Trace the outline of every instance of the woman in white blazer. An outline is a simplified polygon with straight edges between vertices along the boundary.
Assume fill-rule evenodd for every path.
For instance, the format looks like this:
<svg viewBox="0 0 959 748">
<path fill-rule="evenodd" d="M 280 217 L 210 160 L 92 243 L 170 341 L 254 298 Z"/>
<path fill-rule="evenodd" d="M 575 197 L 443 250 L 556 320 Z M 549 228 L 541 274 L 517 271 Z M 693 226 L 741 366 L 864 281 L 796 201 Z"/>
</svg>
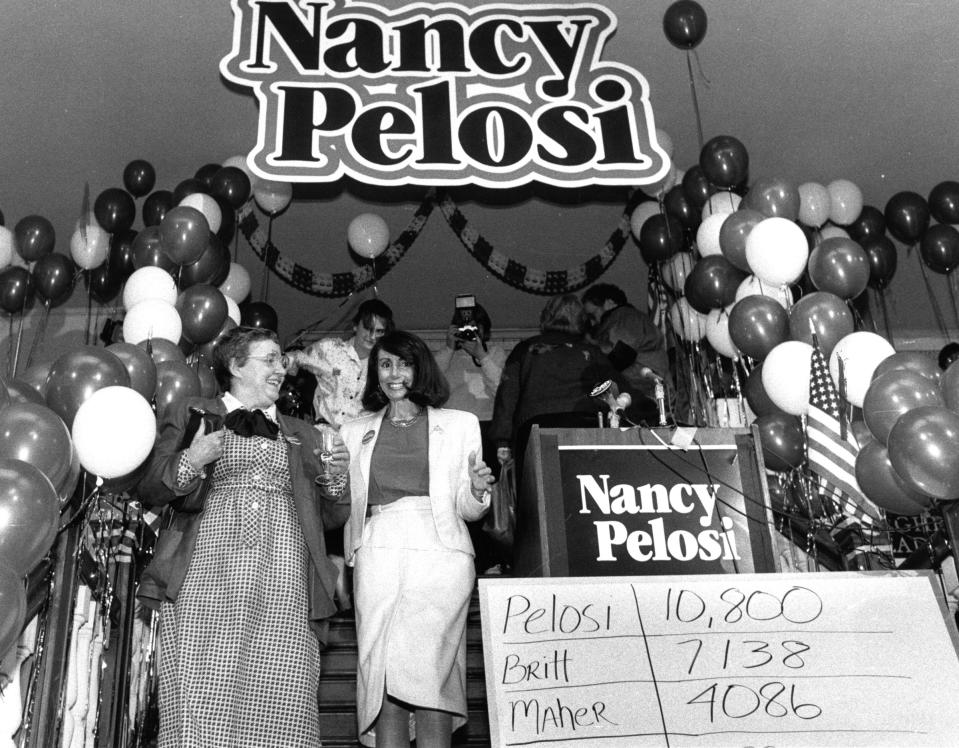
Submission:
<svg viewBox="0 0 959 748">
<path fill-rule="evenodd" d="M 381 338 L 371 353 L 363 406 L 374 413 L 343 424 L 340 432 L 350 454 L 349 481 L 351 516 L 346 529 L 347 563 L 353 565 L 358 645 L 357 710 L 361 743 L 370 746 L 407 746 L 414 736 L 420 748 L 450 745 L 452 731 L 466 723 L 465 633 L 468 607 L 475 580 L 472 545 L 465 522 L 478 519 L 488 510 L 493 475 L 482 460 L 479 424 L 474 414 L 442 408 L 450 389 L 424 341 L 405 331 L 394 331 Z"/>
</svg>

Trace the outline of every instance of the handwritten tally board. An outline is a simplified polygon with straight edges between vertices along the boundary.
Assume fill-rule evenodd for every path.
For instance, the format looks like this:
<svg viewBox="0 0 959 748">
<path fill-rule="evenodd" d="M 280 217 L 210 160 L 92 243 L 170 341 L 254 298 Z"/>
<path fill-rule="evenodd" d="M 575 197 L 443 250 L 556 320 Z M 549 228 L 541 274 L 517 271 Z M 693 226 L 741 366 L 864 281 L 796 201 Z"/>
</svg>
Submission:
<svg viewBox="0 0 959 748">
<path fill-rule="evenodd" d="M 491 738 L 494 746 L 595 746 L 603 748 L 658 746 L 904 746 L 952 745 L 959 741 L 959 668 L 956 645 L 927 572 L 873 572 L 867 573 L 765 574 L 587 578 L 481 579 L 479 583 Z"/>
</svg>

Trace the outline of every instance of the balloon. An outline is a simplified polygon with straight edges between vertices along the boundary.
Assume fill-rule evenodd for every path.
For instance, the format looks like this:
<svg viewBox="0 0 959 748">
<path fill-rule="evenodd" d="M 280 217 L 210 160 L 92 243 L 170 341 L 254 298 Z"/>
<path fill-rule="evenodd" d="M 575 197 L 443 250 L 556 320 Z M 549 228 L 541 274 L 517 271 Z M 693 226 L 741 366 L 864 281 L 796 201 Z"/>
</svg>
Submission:
<svg viewBox="0 0 959 748">
<path fill-rule="evenodd" d="M 736 268 L 721 255 L 713 255 L 702 258 L 696 262 L 688 276 L 684 288 L 686 297 L 690 305 L 698 311 L 705 314 L 711 309 L 725 307 L 734 302 L 737 289 L 746 276 L 744 272 Z"/>
<path fill-rule="evenodd" d="M 130 193 L 121 188 L 108 188 L 98 195 L 94 204 L 94 214 L 99 225 L 110 234 L 126 231 L 132 227 L 136 214 L 136 208 L 134 200 Z"/>
<path fill-rule="evenodd" d="M 943 373 L 940 369 L 936 360 L 929 354 L 919 351 L 899 351 L 880 362 L 873 375 L 874 380 L 887 372 L 905 370 L 914 372 L 939 385 Z"/>
<path fill-rule="evenodd" d="M 70 240 L 70 254 L 77 266 L 85 270 L 90 270 L 100 265 L 107 259 L 110 249 L 110 235 L 98 225 L 93 224 L 75 229 Z"/>
<path fill-rule="evenodd" d="M 942 407 L 926 406 L 913 409 L 900 417 L 890 431 L 888 441 L 888 453 L 892 466 L 907 488 L 941 500 L 951 500 L 959 497 L 959 470 L 955 469 L 959 461 L 959 414 Z"/>
<path fill-rule="evenodd" d="M 701 256 L 704 257 L 712 255 L 722 255 L 721 242 L 721 228 L 727 219 L 727 214 L 713 214 L 706 217 L 700 224 L 697 230 L 696 237 L 697 247 Z"/>
<path fill-rule="evenodd" d="M 847 304 L 836 295 L 826 292 L 813 292 L 802 297 L 789 309 L 789 337 L 812 345 L 814 331 L 818 339 L 820 347 L 827 359 L 839 341 L 854 331 L 855 325 L 853 316 Z"/>
<path fill-rule="evenodd" d="M 137 159 L 128 163 L 124 169 L 123 176 L 123 181 L 125 189 L 136 198 L 149 194 L 156 182 L 156 173 L 154 168 L 147 160 Z"/>
<path fill-rule="evenodd" d="M 884 236 L 886 228 L 884 213 L 874 206 L 864 205 L 857 219 L 847 226 L 847 231 L 850 237 L 858 242 L 863 243 L 865 239 Z"/>
<path fill-rule="evenodd" d="M 945 406 L 955 412 L 959 413 L 959 365 L 951 364 L 942 372 L 940 382 L 940 389 L 943 396 Z"/>
<path fill-rule="evenodd" d="M 640 232 L 638 242 L 642 258 L 649 264 L 664 261 L 683 249 L 683 229 L 681 223 L 671 215 L 656 213 L 645 221 Z"/>
<path fill-rule="evenodd" d="M 206 343 L 198 345 L 195 350 L 197 357 L 202 361 L 211 362 L 213 357 L 213 352 L 216 346 L 228 332 L 239 324 L 229 317 L 226 318 L 218 334 L 210 341 Z"/>
<path fill-rule="evenodd" d="M 206 193 L 208 188 L 201 180 L 194 178 L 187 178 L 178 183 L 173 191 L 173 201 L 175 205 L 181 204 L 183 200 L 191 194 L 200 193 Z"/>
<path fill-rule="evenodd" d="M 157 377 L 156 366 L 150 354 L 138 345 L 128 342 L 118 342 L 108 346 L 106 350 L 117 356 L 125 366 L 130 380 L 130 387 L 146 399 L 152 399 L 156 388 Z"/>
<path fill-rule="evenodd" d="M 135 269 L 147 267 L 158 267 L 169 274 L 177 270 L 177 265 L 163 250 L 159 226 L 147 226 L 137 234 L 132 243 L 133 262 Z"/>
<path fill-rule="evenodd" d="M 349 245 L 354 252 L 368 259 L 373 259 L 379 256 L 387 247 L 389 243 L 389 230 L 387 224 L 380 216 L 370 213 L 364 213 L 355 217 L 349 224 L 347 232 Z"/>
<path fill-rule="evenodd" d="M 200 344 L 210 341 L 218 334 L 227 315 L 228 309 L 225 298 L 217 287 L 206 284 L 198 284 L 184 290 L 177 301 L 177 308 L 181 316 L 183 337 L 193 343 Z"/>
<path fill-rule="evenodd" d="M 78 347 L 63 354 L 56 359 L 50 369 L 46 384 L 45 397 L 48 406 L 70 427 L 78 409 L 94 392 L 108 386 L 130 386 L 130 378 L 123 363 L 117 356 L 103 348 L 90 345 Z"/>
<path fill-rule="evenodd" d="M 942 407 L 944 403 L 937 383 L 909 370 L 893 370 L 874 378 L 867 389 L 863 402 L 864 419 L 871 432 L 879 442 L 886 444 L 892 427 L 901 415 L 915 408 L 925 406 L 935 406 Z"/>
<path fill-rule="evenodd" d="M 863 208 L 863 196 L 859 187 L 851 181 L 844 179 L 831 181 L 827 187 L 830 199 L 829 219 L 835 224 L 841 226 L 849 226 L 857 220 Z"/>
<path fill-rule="evenodd" d="M 237 220 L 236 211 L 223 198 L 214 197 L 220 210 L 222 218 L 221 224 L 219 229 L 215 234 L 225 245 L 229 245 L 235 235 L 237 227 Z"/>
<path fill-rule="evenodd" d="M 928 198 L 928 204 L 932 217 L 942 224 L 959 224 L 959 182 L 953 181 L 944 181 L 937 184 L 931 191 Z"/>
<path fill-rule="evenodd" d="M 216 234 L 211 234 L 207 248 L 196 262 L 182 266 L 179 272 L 179 283 L 181 290 L 198 284 L 208 284 L 216 286 L 224 282 L 228 276 L 231 262 L 229 248 L 220 240 Z"/>
<path fill-rule="evenodd" d="M 728 191 L 723 191 L 715 193 L 709 198 L 703 207 L 702 212 L 702 220 L 705 220 L 708 216 L 718 214 L 730 214 L 739 209 L 742 203 L 742 199 L 738 194 Z"/>
<path fill-rule="evenodd" d="M 166 213 L 159 227 L 161 247 L 170 259 L 178 264 L 187 265 L 197 261 L 210 242 L 210 228 L 203 214 L 194 208 L 183 205 L 177 205 Z"/>
<path fill-rule="evenodd" d="M 655 215 L 660 214 L 659 204 L 655 201 L 642 201 L 633 210 L 630 217 L 631 234 L 638 243 L 641 235 L 642 228 L 648 219 Z"/>
<path fill-rule="evenodd" d="M 42 559 L 49 549 L 55 536 L 59 514 L 59 498 L 54 487 L 46 476 L 36 467 L 20 460 L 5 458 L 0 460 L 0 564 L 21 577 L 29 571 Z"/>
<path fill-rule="evenodd" d="M 777 472 L 786 471 L 800 466 L 805 458 L 805 440 L 800 419 L 796 416 L 781 412 L 758 416 L 754 424 L 758 428 L 766 468 Z"/>
<path fill-rule="evenodd" d="M 645 193 L 654 197 L 659 201 L 664 200 L 666 194 L 670 189 L 676 185 L 679 179 L 678 173 L 674 165 L 671 165 L 658 180 L 645 185 L 643 189 Z"/>
<path fill-rule="evenodd" d="M 706 334 L 706 316 L 692 308 L 685 297 L 681 297 L 669 308 L 670 320 L 675 333 L 683 340 L 690 342 L 699 342 Z"/>
<path fill-rule="evenodd" d="M 743 394 L 750 408 L 757 417 L 777 413 L 785 413 L 771 401 L 762 384 L 762 362 L 748 374 L 743 387 Z"/>
<path fill-rule="evenodd" d="M 162 299 L 150 298 L 138 302 L 127 309 L 123 322 L 123 338 L 125 342 L 136 344 L 151 338 L 161 338 L 174 342 L 179 341 L 182 333 L 182 321 L 174 305 Z"/>
<path fill-rule="evenodd" d="M 101 389 L 84 402 L 77 412 L 72 429 L 72 435 L 81 466 L 90 473 L 107 479 L 120 477 L 136 469 L 147 459 L 153 447 L 156 434 L 156 417 L 150 405 L 142 395 L 130 388 L 117 386 Z"/>
<path fill-rule="evenodd" d="M 0 309 L 9 314 L 17 314 L 28 308 L 33 299 L 34 293 L 34 278 L 27 268 L 12 266 L 0 270 Z"/>
<path fill-rule="evenodd" d="M 123 305 L 127 309 L 146 299 L 159 299 L 171 305 L 175 303 L 177 296 L 176 286 L 171 276 L 165 271 L 155 267 L 144 267 L 135 271 L 129 278 L 123 292 Z"/>
<path fill-rule="evenodd" d="M 29 383 L 19 379 L 14 379 L 6 383 L 7 389 L 13 403 L 33 403 L 45 406 L 45 401 L 43 395 L 39 390 Z"/>
<path fill-rule="evenodd" d="M 916 516 L 931 507 L 932 502 L 928 497 L 908 488 L 893 467 L 886 446 L 878 441 L 872 441 L 862 446 L 856 459 L 855 470 L 856 479 L 864 495 L 874 503 L 887 511 L 906 516 Z"/>
<path fill-rule="evenodd" d="M 802 416 L 808 411 L 810 366 L 813 349 L 809 344 L 799 341 L 784 341 L 771 350 L 763 362 L 762 384 L 771 401 L 780 409 L 792 415 Z"/>
<path fill-rule="evenodd" d="M 938 273 L 947 274 L 959 266 L 959 232 L 950 225 L 936 224 L 931 226 L 923 233 L 919 247 L 921 258 L 930 269 Z"/>
<path fill-rule="evenodd" d="M 869 286 L 878 290 L 884 289 L 892 279 L 897 268 L 897 256 L 896 249 L 891 240 L 884 236 L 873 236 L 863 239 L 862 247 L 867 256 L 870 271 Z"/>
<path fill-rule="evenodd" d="M 5 657 L 7 653 L 13 649 L 20 637 L 24 626 L 27 607 L 25 586 L 21 576 L 5 566 L 0 566 L 0 657 Z"/>
<path fill-rule="evenodd" d="M 729 312 L 724 309 L 711 309 L 707 315 L 706 320 L 706 336 L 707 340 L 716 352 L 721 355 L 734 360 L 739 359 L 740 354 L 730 337 L 729 330 Z"/>
<path fill-rule="evenodd" d="M 47 382 L 53 361 L 43 361 L 34 364 L 19 373 L 18 379 L 28 385 L 42 396 L 41 403 L 46 404 L 45 395 L 46 394 Z"/>
<path fill-rule="evenodd" d="M 19 220 L 14 228 L 15 246 L 20 257 L 27 262 L 33 262 L 52 252 L 55 244 L 55 232 L 53 226 L 49 220 L 39 215 L 30 215 Z"/>
<path fill-rule="evenodd" d="M 917 242 L 929 225 L 930 213 L 928 205 L 921 195 L 910 191 L 903 191 L 897 193 L 890 198 L 885 207 L 884 216 L 888 230 L 897 239 L 906 244 L 911 244 Z"/>
<path fill-rule="evenodd" d="M 169 340 L 162 338 L 145 339 L 136 345 L 148 354 L 156 365 L 166 361 L 174 361 L 185 363 L 186 359 L 184 352 L 179 348 L 177 344 Z"/>
<path fill-rule="evenodd" d="M 852 299 L 860 295 L 866 288 L 870 275 L 869 259 L 861 246 L 851 239 L 843 238 L 831 238 L 823 241 L 810 254 L 808 264 L 809 277 L 817 289 L 834 294 L 843 299 Z"/>
<path fill-rule="evenodd" d="M 789 336 L 789 317 L 786 311 L 776 300 L 760 295 L 754 295 L 735 302 L 729 316 L 729 331 L 732 342 L 742 353 L 755 359 L 762 360 L 777 345 L 787 340 Z"/>
<path fill-rule="evenodd" d="M 703 147 L 700 154 L 699 164 L 705 177 L 714 185 L 725 188 L 731 188 L 743 182 L 747 178 L 749 161 L 747 151 L 742 143 L 734 137 L 726 135 L 720 135 L 709 140 Z"/>
<path fill-rule="evenodd" d="M 172 192 L 168 190 L 158 190 L 147 197 L 142 207 L 143 222 L 145 227 L 159 226 L 168 211 L 174 207 L 176 203 Z"/>
<path fill-rule="evenodd" d="M 222 167 L 219 163 L 207 163 L 200 167 L 194 174 L 194 178 L 201 182 L 209 192 L 210 195 L 213 195 L 212 189 L 213 177 Z"/>
<path fill-rule="evenodd" d="M 76 267 L 71 259 L 64 255 L 56 253 L 50 253 L 38 259 L 33 268 L 33 273 L 35 284 L 35 292 L 38 298 L 46 304 L 51 306 L 55 306 L 67 300 L 71 294 L 74 286 Z"/>
<path fill-rule="evenodd" d="M 688 169 L 684 175 L 681 184 L 684 193 L 687 197 L 691 204 L 701 209 L 709 199 L 711 195 L 715 192 L 715 188 L 711 185 L 704 175 L 701 167 L 697 164 Z"/>
<path fill-rule="evenodd" d="M 189 397 L 200 396 L 201 388 L 199 378 L 194 369 L 184 362 L 170 361 L 163 361 L 157 365 L 158 380 L 156 394 L 157 415 L 161 420 L 170 406 Z"/>
<path fill-rule="evenodd" d="M 668 40 L 675 46 L 681 49 L 693 49 L 700 43 L 706 34 L 707 26 L 707 16 L 701 5 L 693 0 L 676 0 L 666 10 L 663 20 L 663 29 Z"/>
<path fill-rule="evenodd" d="M 679 184 L 669 189 L 664 198 L 664 205 L 666 213 L 676 218 L 685 229 L 692 230 L 697 228 L 701 221 L 701 207 L 693 205 Z"/>
<path fill-rule="evenodd" d="M 13 232 L 5 227 L 0 226 L 0 269 L 10 265 L 14 258 L 15 252 L 15 242 Z"/>
<path fill-rule="evenodd" d="M 736 267 L 746 272 L 751 272 L 746 255 L 746 240 L 753 228 L 764 219 L 763 214 L 758 211 L 746 208 L 741 208 L 724 216 L 719 235 L 719 243 L 722 254 Z"/>
<path fill-rule="evenodd" d="M 250 197 L 252 186 L 251 178 L 245 170 L 235 166 L 223 165 L 213 176 L 210 187 L 213 195 L 222 199 L 235 210 L 242 206 Z"/>
<path fill-rule="evenodd" d="M 39 469 L 59 492 L 63 487 L 69 474 L 72 453 L 72 445 L 69 432 L 64 422 L 52 409 L 43 404 L 15 402 L 0 410 L 0 459 L 15 459 L 28 463 Z"/>
<path fill-rule="evenodd" d="M 681 293 L 689 273 L 694 265 L 695 261 L 693 255 L 689 252 L 678 252 L 669 259 L 660 265 L 660 274 L 665 285 L 675 292 Z"/>
<path fill-rule="evenodd" d="M 220 207 L 215 198 L 210 195 L 198 192 L 186 196 L 178 205 L 185 206 L 193 208 L 199 211 L 207 221 L 210 232 L 216 233 L 220 228 L 222 221 L 222 215 Z"/>
<path fill-rule="evenodd" d="M 752 185 L 743 199 L 741 207 L 755 210 L 767 217 L 780 217 L 792 221 L 797 220 L 800 206 L 800 193 L 793 184 L 782 178 L 773 177 L 758 180 Z"/>
<path fill-rule="evenodd" d="M 249 302 L 241 305 L 241 324 L 248 327 L 262 328 L 274 331 L 277 331 L 278 325 L 278 318 L 275 310 L 268 304 L 264 302 Z"/>
<path fill-rule="evenodd" d="M 198 361 L 195 370 L 198 377 L 202 397 L 211 398 L 216 396 L 218 392 L 218 386 L 213 368 L 202 361 Z"/>
<path fill-rule="evenodd" d="M 799 278 L 806 266 L 809 255 L 808 246 L 804 232 L 792 221 L 779 217 L 770 217 L 758 223 L 751 231 L 746 240 L 746 259 L 753 273 L 762 280 L 775 286 L 792 283 Z"/>
<path fill-rule="evenodd" d="M 242 303 L 249 294 L 251 286 L 251 280 L 248 271 L 241 265 L 231 261 L 226 279 L 219 286 L 221 292 L 227 297 L 232 299 L 238 304 Z"/>
<path fill-rule="evenodd" d="M 247 157 L 243 155 L 235 155 L 225 160 L 222 164 L 223 167 L 234 167 L 240 169 L 247 177 L 251 185 L 256 180 L 249 166 Z"/>
<path fill-rule="evenodd" d="M 839 361 L 842 360 L 846 382 L 846 399 L 857 407 L 862 407 L 864 398 L 874 373 L 880 362 L 892 355 L 895 351 L 890 343 L 877 334 L 865 331 L 851 333 L 839 340 L 829 358 L 829 369 L 834 382 L 839 386 Z"/>
<path fill-rule="evenodd" d="M 111 271 L 124 282 L 136 269 L 134 262 L 133 244 L 138 234 L 132 230 L 114 234 L 110 239 L 109 262 Z"/>
<path fill-rule="evenodd" d="M 228 296 L 224 296 L 227 306 L 227 317 L 235 323 L 233 324 L 240 325 L 241 313 L 237 302 Z"/>
<path fill-rule="evenodd" d="M 292 199 L 292 185 L 288 183 L 262 179 L 257 179 L 253 187 L 253 194 L 256 202 L 264 212 L 271 216 L 275 216 L 287 208 Z"/>
<path fill-rule="evenodd" d="M 808 182 L 800 185 L 798 189 L 800 202 L 798 216 L 798 220 L 804 224 L 818 228 L 822 226 L 829 218 L 831 206 L 830 194 L 827 188 L 821 184 L 814 182 Z"/>
</svg>

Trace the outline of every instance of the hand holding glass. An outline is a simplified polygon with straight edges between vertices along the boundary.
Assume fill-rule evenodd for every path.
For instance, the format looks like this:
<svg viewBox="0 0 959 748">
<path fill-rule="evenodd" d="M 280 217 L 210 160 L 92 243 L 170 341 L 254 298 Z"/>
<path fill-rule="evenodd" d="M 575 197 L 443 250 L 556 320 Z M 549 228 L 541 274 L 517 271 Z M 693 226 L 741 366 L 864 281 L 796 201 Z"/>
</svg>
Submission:
<svg viewBox="0 0 959 748">
<path fill-rule="evenodd" d="M 331 473 L 331 466 L 334 456 L 334 451 L 335 431 L 329 427 L 325 426 L 320 428 L 321 448 L 319 455 L 322 466 L 321 473 L 314 479 L 316 483 L 323 486 L 328 486 L 335 480 L 335 476 Z"/>
</svg>

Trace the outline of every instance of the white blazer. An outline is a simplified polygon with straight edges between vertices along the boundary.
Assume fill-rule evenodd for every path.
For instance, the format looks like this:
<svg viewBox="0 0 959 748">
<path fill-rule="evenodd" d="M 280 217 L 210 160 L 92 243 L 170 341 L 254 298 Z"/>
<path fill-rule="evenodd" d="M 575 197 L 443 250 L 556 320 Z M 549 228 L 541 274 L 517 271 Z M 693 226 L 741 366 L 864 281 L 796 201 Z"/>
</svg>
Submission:
<svg viewBox="0 0 959 748">
<path fill-rule="evenodd" d="M 473 554 L 473 548 L 465 522 L 480 519 L 489 508 L 490 492 L 486 491 L 479 501 L 472 495 L 468 458 L 472 452 L 481 460 L 482 452 L 479 422 L 474 414 L 463 411 L 428 407 L 429 490 L 433 517 L 439 539 L 448 548 Z M 343 423 L 340 433 L 349 451 L 351 460 L 349 469 L 351 502 L 351 513 L 345 529 L 346 562 L 352 566 L 356 552 L 361 546 L 366 518 L 371 458 L 387 408 L 378 412 Z"/>
</svg>

